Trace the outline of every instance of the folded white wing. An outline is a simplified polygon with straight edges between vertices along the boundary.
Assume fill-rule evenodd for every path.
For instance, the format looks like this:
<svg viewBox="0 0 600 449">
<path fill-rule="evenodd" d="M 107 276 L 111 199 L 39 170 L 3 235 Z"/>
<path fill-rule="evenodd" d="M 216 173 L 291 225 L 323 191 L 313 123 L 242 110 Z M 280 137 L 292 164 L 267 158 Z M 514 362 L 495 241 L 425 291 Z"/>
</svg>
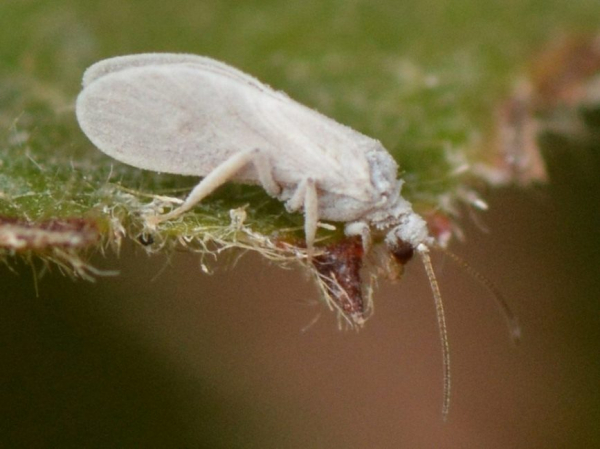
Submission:
<svg viewBox="0 0 600 449">
<path fill-rule="evenodd" d="M 99 149 L 118 160 L 137 167 L 159 172 L 204 176 L 235 153 L 255 148 L 264 150 L 272 164 L 274 180 L 283 185 L 295 185 L 308 176 L 314 178 L 321 189 L 358 198 L 369 197 L 370 171 L 366 153 L 384 151 L 379 142 L 338 123 L 276 91 L 234 68 L 209 58 L 191 55 L 161 54 L 145 54 L 108 59 L 92 66 L 84 75 L 84 88 L 77 101 L 77 117 L 84 132 Z M 248 182 L 258 181 L 254 168 L 250 167 L 237 175 L 236 180 Z"/>
</svg>

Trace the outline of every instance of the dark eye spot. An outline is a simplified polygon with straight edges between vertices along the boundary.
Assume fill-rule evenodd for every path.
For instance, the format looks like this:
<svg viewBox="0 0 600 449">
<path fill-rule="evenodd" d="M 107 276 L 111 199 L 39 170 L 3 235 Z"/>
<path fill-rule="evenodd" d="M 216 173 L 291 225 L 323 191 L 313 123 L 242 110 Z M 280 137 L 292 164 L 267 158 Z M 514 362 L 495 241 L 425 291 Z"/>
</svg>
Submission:
<svg viewBox="0 0 600 449">
<path fill-rule="evenodd" d="M 391 254 L 395 258 L 397 262 L 403 265 L 410 261 L 414 254 L 414 247 L 408 243 L 404 242 L 405 241 L 398 240 L 396 244 L 393 248 L 390 248 Z"/>
<path fill-rule="evenodd" d="M 147 246 L 151 245 L 154 243 L 154 239 L 152 235 L 150 234 L 142 234 L 138 236 L 138 240 L 142 245 Z"/>
</svg>

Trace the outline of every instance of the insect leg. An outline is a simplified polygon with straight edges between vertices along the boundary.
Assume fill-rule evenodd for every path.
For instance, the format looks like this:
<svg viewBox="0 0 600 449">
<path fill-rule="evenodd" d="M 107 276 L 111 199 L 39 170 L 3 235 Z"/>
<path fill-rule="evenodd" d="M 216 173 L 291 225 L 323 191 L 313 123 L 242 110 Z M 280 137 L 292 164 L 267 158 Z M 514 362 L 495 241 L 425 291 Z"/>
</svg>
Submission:
<svg viewBox="0 0 600 449">
<path fill-rule="evenodd" d="M 260 183 L 267 193 L 272 196 L 277 196 L 281 192 L 281 188 L 275 181 L 272 172 L 272 166 L 265 153 L 259 149 L 253 150 L 254 158 L 252 161 L 258 175 Z"/>
<path fill-rule="evenodd" d="M 269 193 L 273 195 L 279 192 L 280 188 L 275 182 L 272 176 L 269 163 L 263 153 L 258 149 L 254 149 L 249 151 L 239 153 L 233 156 L 218 166 L 210 173 L 200 181 L 198 185 L 192 190 L 182 205 L 166 214 L 148 217 L 147 221 L 151 224 L 156 224 L 169 219 L 175 218 L 192 208 L 199 202 L 223 184 L 228 181 L 238 172 L 248 164 L 252 162 L 255 166 L 259 176 L 259 180 L 264 184 L 265 189 Z"/>
<path fill-rule="evenodd" d="M 308 259 L 312 257 L 318 221 L 318 199 L 315 179 L 309 178 L 304 178 L 298 185 L 292 197 L 287 201 L 286 206 L 289 211 L 294 211 L 304 207 L 305 221 L 304 225 Z"/>
<path fill-rule="evenodd" d="M 305 197 L 307 179 L 304 179 L 297 185 L 296 189 L 290 199 L 285 203 L 286 209 L 290 212 L 294 212 L 300 209 L 303 205 Z"/>
<path fill-rule="evenodd" d="M 306 245 L 307 243 L 307 255 L 310 261 L 312 256 L 314 243 L 318 222 L 318 202 L 316 186 L 314 179 L 308 178 L 306 182 L 306 188 L 304 204 L 305 224 L 304 222 Z"/>
<path fill-rule="evenodd" d="M 366 254 L 371 246 L 371 235 L 369 226 L 366 222 L 362 221 L 355 221 L 357 222 L 346 223 L 344 230 L 345 235 L 350 236 L 359 236 L 361 237 L 363 249 Z"/>
</svg>

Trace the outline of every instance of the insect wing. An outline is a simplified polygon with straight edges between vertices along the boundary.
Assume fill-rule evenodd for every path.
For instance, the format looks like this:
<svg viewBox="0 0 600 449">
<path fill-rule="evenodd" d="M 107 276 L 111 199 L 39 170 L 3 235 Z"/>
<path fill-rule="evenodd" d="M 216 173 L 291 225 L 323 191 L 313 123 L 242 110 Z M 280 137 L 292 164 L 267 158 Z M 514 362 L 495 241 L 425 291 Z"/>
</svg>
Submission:
<svg viewBox="0 0 600 449">
<path fill-rule="evenodd" d="M 227 79 L 180 65 L 161 65 L 129 68 L 111 73 L 94 80 L 82 91 L 77 102 L 77 114 L 80 125 L 86 134 L 97 147 L 109 155 L 130 165 L 154 171 L 203 176 L 211 172 L 214 168 L 237 152 L 258 147 L 264 148 L 268 142 L 239 119 L 238 114 L 249 113 L 245 109 L 247 102 L 242 103 L 238 100 L 233 111 L 230 106 L 229 94 L 223 85 Z"/>
<path fill-rule="evenodd" d="M 110 156 L 134 166 L 161 172 L 203 176 L 237 152 L 259 147 L 267 153 L 273 166 L 275 179 L 280 183 L 297 184 L 303 176 L 311 176 L 322 183 L 329 182 L 325 188 L 360 196 L 361 189 L 354 186 L 364 186 L 369 174 L 364 149 L 376 147 L 379 143 L 296 102 L 238 70 L 212 59 L 192 55 L 148 54 L 109 59 L 92 66 L 84 76 L 84 89 L 77 101 L 77 115 L 82 128 L 93 143 Z M 257 178 L 250 166 L 238 177 L 251 181 Z"/>
</svg>

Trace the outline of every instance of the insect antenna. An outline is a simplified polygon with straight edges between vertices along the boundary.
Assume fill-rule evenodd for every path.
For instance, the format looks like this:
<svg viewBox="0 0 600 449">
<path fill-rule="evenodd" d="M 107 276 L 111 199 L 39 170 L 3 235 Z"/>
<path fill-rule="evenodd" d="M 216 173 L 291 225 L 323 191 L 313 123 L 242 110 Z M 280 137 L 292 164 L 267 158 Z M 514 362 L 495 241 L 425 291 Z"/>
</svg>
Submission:
<svg viewBox="0 0 600 449">
<path fill-rule="evenodd" d="M 443 247 L 436 245 L 435 248 L 440 250 L 451 258 L 456 264 L 462 268 L 490 292 L 505 318 L 508 327 L 511 340 L 516 344 L 521 340 L 521 328 L 517 318 L 511 309 L 503 295 L 497 286 L 488 278 L 481 273 L 477 271 L 467 262 L 459 256 Z"/>
<path fill-rule="evenodd" d="M 434 299 L 442 349 L 443 369 L 443 397 L 442 412 L 443 420 L 446 421 L 448 415 L 450 403 L 451 376 L 450 363 L 450 353 L 444 309 L 440 289 L 433 268 L 429 252 L 429 248 L 422 243 L 417 246 L 416 250 L 421 257 L 430 284 Z"/>
</svg>

